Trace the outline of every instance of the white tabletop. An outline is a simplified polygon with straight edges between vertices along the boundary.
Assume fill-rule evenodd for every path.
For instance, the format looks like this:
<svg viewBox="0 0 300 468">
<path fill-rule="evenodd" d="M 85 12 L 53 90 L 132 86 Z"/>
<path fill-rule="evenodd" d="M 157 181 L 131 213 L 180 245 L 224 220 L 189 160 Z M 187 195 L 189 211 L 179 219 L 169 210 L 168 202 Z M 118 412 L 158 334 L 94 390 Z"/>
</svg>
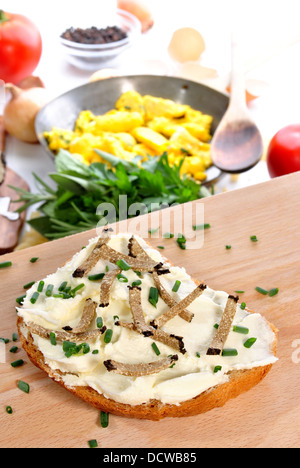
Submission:
<svg viewBox="0 0 300 468">
<path fill-rule="evenodd" d="M 194 27 L 200 31 L 206 43 L 206 49 L 199 62 L 202 66 L 214 68 L 218 74 L 218 78 L 205 83 L 224 92 L 228 83 L 230 72 L 230 39 L 232 30 L 237 30 L 240 36 L 240 45 L 243 49 L 244 64 L 247 79 L 253 79 L 260 83 L 262 91 L 260 97 L 250 103 L 249 108 L 267 144 L 272 136 L 283 126 L 300 121 L 300 74 L 299 59 L 300 55 L 299 0 L 250 0 L 216 0 L 212 1 L 194 0 L 147 0 L 155 20 L 153 28 L 142 36 L 140 42 L 126 52 L 117 62 L 107 65 L 114 68 L 122 75 L 135 74 L 165 74 L 182 76 L 179 66 L 169 58 L 167 49 L 174 30 L 186 26 Z M 1 8 L 7 11 L 21 13 L 33 20 L 40 30 L 43 41 L 43 52 L 40 63 L 34 73 L 42 79 L 51 97 L 55 97 L 68 90 L 88 82 L 91 72 L 77 69 L 66 62 L 58 40 L 59 35 L 67 28 L 90 18 L 93 25 L 97 25 L 97 17 L 114 8 L 116 0 L 88 0 L 81 2 L 74 0 L 43 2 L 36 0 L 2 0 Z M 31 172 L 37 173 L 41 178 L 47 179 L 47 174 L 55 169 L 53 160 L 45 153 L 41 146 L 22 143 L 8 136 L 6 147 L 7 165 L 27 180 L 32 191 L 36 191 Z M 269 179 L 266 163 L 262 161 L 253 169 L 239 176 L 238 181 L 232 181 L 231 176 L 225 176 L 216 187 L 218 191 L 234 189 L 261 182 Z"/>
</svg>

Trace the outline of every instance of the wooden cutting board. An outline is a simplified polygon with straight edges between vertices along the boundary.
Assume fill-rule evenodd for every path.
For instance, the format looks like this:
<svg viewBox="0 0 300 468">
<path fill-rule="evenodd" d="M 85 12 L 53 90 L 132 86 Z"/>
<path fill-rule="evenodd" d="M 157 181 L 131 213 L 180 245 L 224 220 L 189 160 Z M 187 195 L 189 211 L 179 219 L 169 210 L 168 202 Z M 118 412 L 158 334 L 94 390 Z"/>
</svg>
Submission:
<svg viewBox="0 0 300 468">
<path fill-rule="evenodd" d="M 204 232 L 204 246 L 198 250 L 180 250 L 173 238 L 169 240 L 151 238 L 150 242 L 155 246 L 165 245 L 164 253 L 175 264 L 185 267 L 193 277 L 205 280 L 210 287 L 233 293 L 236 289 L 246 291 L 242 296 L 248 307 L 261 313 L 279 329 L 278 361 L 264 381 L 248 392 L 229 402 L 222 408 L 216 409 L 206 414 L 183 419 L 168 419 L 157 422 L 140 421 L 111 416 L 109 427 L 104 430 L 100 424 L 99 412 L 75 397 L 45 376 L 43 372 L 35 368 L 21 349 L 14 355 L 8 351 L 15 342 L 2 345 L 5 349 L 6 362 L 0 364 L 0 401 L 1 447 L 88 447 L 88 440 L 97 439 L 100 448 L 197 448 L 220 447 L 298 447 L 300 439 L 300 317 L 299 311 L 300 297 L 300 172 L 248 188 L 222 194 L 188 205 L 194 209 L 199 203 L 204 204 L 205 222 L 212 226 Z M 37 280 L 54 271 L 82 247 L 96 232 L 92 231 L 4 256 L 1 260 L 10 260 L 14 263 L 10 269 L 0 270 L 1 325 L 0 336 L 9 339 L 16 330 L 15 298 L 23 294 L 22 286 L 29 281 Z M 255 291 L 256 286 L 268 289 L 279 287 L 279 294 L 273 297 L 264 296 Z M 16 382 L 20 379 L 30 383 L 30 393 L 26 394 L 17 389 Z M 181 207 L 176 207 L 174 233 L 178 233 Z M 26 365 L 13 369 L 9 363 L 17 359 L 25 359 Z M 28 261 L 34 256 L 40 257 L 37 263 L 32 264 Z M 13 414 L 7 414 L 5 408 L 9 404 L 13 409 Z M 251 235 L 257 235 L 258 243 L 250 242 Z M 229 251 L 224 246 L 229 244 L 233 247 Z M 156 227 L 163 221 L 155 219 Z M 163 220 L 169 212 L 163 211 Z"/>
</svg>

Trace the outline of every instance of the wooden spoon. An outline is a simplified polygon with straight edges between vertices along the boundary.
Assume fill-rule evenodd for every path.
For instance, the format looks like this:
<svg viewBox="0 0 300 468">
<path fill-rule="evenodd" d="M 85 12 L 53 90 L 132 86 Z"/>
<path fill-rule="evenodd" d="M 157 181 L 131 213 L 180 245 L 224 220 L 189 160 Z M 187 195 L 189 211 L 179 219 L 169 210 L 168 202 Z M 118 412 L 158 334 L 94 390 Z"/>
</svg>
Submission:
<svg viewBox="0 0 300 468">
<path fill-rule="evenodd" d="M 241 173 L 248 170 L 258 163 L 262 156 L 263 152 L 263 143 L 261 135 L 248 110 L 246 100 L 244 75 L 239 64 L 239 53 L 236 39 L 232 37 L 232 62 L 231 85 L 231 94 L 228 108 L 219 125 L 213 137 L 211 144 L 211 157 L 214 165 L 224 172 L 235 173 Z"/>
</svg>

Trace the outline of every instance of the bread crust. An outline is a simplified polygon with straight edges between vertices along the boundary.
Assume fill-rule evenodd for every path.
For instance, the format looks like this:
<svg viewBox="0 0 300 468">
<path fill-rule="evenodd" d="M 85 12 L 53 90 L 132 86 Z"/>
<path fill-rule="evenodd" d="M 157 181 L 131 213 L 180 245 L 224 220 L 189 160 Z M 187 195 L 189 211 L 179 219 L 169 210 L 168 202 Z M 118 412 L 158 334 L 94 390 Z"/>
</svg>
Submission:
<svg viewBox="0 0 300 468">
<path fill-rule="evenodd" d="M 59 371 L 54 371 L 45 363 L 44 356 L 34 344 L 32 336 L 29 331 L 26 338 L 23 333 L 25 325 L 22 318 L 18 316 L 17 325 L 21 343 L 29 358 L 34 365 L 44 371 L 53 380 L 78 397 L 94 407 L 105 412 L 119 416 L 157 421 L 167 417 L 183 417 L 192 416 L 207 412 L 215 408 L 224 406 L 227 401 L 234 398 L 256 386 L 268 373 L 272 369 L 272 364 L 253 368 L 248 370 L 233 371 L 229 373 L 229 381 L 225 383 L 211 388 L 192 399 L 183 402 L 178 405 L 166 404 L 156 400 L 153 400 L 146 404 L 132 406 L 128 404 L 120 403 L 106 397 L 90 387 L 67 387 L 64 383 L 62 377 L 63 374 Z M 277 338 L 277 330 L 273 325 L 269 323 L 276 337 L 274 344 L 273 352 L 276 356 Z"/>
<path fill-rule="evenodd" d="M 151 400 L 148 404 L 132 405 L 117 402 L 106 397 L 90 387 L 86 386 L 67 387 L 62 378 L 63 374 L 60 370 L 54 371 L 45 363 L 44 356 L 34 344 L 31 333 L 27 331 L 27 339 L 22 331 L 26 325 L 20 316 L 17 320 L 17 325 L 21 343 L 29 358 L 34 365 L 44 371 L 50 378 L 81 399 L 99 410 L 115 415 L 124 417 L 157 421 L 167 417 L 184 417 L 193 416 L 207 412 L 215 408 L 224 406 L 228 401 L 251 389 L 262 381 L 272 368 L 272 364 L 264 366 L 260 366 L 245 370 L 236 370 L 228 373 L 229 378 L 228 382 L 212 387 L 193 398 L 176 405 L 168 404 L 164 404 L 160 401 L 156 400 Z M 275 336 L 272 352 L 276 357 L 278 331 L 274 325 L 267 321 Z M 174 266 L 165 256 L 164 259 L 169 265 Z M 199 285 L 200 281 L 192 278 L 195 284 Z M 149 247 L 153 248 L 149 242 L 146 242 Z M 248 312 L 255 313 L 251 310 L 247 309 Z"/>
</svg>

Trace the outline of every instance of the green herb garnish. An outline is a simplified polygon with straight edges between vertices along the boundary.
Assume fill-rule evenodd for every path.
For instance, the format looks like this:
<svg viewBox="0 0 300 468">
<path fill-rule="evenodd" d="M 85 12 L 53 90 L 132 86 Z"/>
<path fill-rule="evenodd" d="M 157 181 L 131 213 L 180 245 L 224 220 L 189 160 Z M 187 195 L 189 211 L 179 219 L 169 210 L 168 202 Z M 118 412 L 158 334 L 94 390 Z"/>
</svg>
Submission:
<svg viewBox="0 0 300 468">
<path fill-rule="evenodd" d="M 184 161 L 184 155 L 179 164 L 170 166 L 166 152 L 159 156 L 155 156 L 146 161 L 141 161 L 139 157 L 131 161 L 127 161 L 95 148 L 95 152 L 101 156 L 105 163 L 93 163 L 88 166 L 77 159 L 66 150 L 60 150 L 55 158 L 56 171 L 48 175 L 54 184 L 54 189 L 37 175 L 33 174 L 39 188 L 37 194 L 14 187 L 19 197 L 19 201 L 26 202 L 18 209 L 18 213 L 24 211 L 28 205 L 38 204 L 41 216 L 27 221 L 32 227 L 47 238 L 51 240 L 86 231 L 95 228 L 101 219 L 109 221 L 105 214 L 96 214 L 96 210 L 100 203 L 110 203 L 114 206 L 119 206 L 119 195 L 127 194 L 131 204 L 138 203 L 145 206 L 145 211 L 141 210 L 140 215 L 150 212 L 151 206 L 181 204 L 210 196 L 209 190 L 191 178 L 181 174 L 181 168 Z M 119 221 L 118 213 L 114 221 Z M 130 217 L 137 216 L 134 212 Z"/>
<path fill-rule="evenodd" d="M 174 238 L 174 234 L 172 233 L 164 233 L 163 236 L 163 238 L 167 239 Z"/>
<path fill-rule="evenodd" d="M 6 411 L 8 414 L 12 414 L 13 412 L 12 407 L 10 406 L 6 406 Z"/>
<path fill-rule="evenodd" d="M 222 354 L 222 356 L 228 357 L 229 356 L 236 356 L 238 355 L 238 351 L 236 349 L 232 348 L 227 348 L 229 349 L 223 349 Z"/>
<path fill-rule="evenodd" d="M 50 341 L 53 346 L 56 346 L 57 342 L 56 341 L 56 336 L 54 332 L 50 332 Z"/>
<path fill-rule="evenodd" d="M 106 344 L 110 343 L 112 338 L 113 332 L 113 330 L 111 329 L 107 329 L 104 336 L 104 341 Z"/>
<path fill-rule="evenodd" d="M 278 294 L 279 290 L 279 288 L 274 288 L 270 290 L 268 294 L 271 298 L 272 297 Z"/>
<path fill-rule="evenodd" d="M 24 300 L 26 297 L 26 295 L 22 295 L 24 296 L 21 296 L 17 298 L 16 297 L 16 301 L 19 305 L 23 305 Z"/>
<path fill-rule="evenodd" d="M 240 306 L 241 309 L 244 310 L 245 310 L 246 306 L 246 303 L 244 302 L 242 302 Z"/>
<path fill-rule="evenodd" d="M 214 373 L 216 373 L 222 370 L 222 366 L 215 366 L 214 371 Z"/>
<path fill-rule="evenodd" d="M 34 257 L 30 259 L 30 263 L 36 263 L 39 259 L 39 257 Z"/>
<path fill-rule="evenodd" d="M 68 281 L 63 281 L 65 282 L 62 282 L 58 289 L 58 291 L 62 292 L 63 291 L 66 289 L 68 283 L 66 282 Z"/>
<path fill-rule="evenodd" d="M 102 328 L 103 326 L 103 321 L 102 317 L 97 317 L 96 322 L 97 328 Z"/>
<path fill-rule="evenodd" d="M 12 346 L 9 351 L 11 352 L 9 353 L 16 353 L 18 351 L 18 347 L 16 346 Z"/>
<path fill-rule="evenodd" d="M 172 289 L 173 292 L 178 292 L 179 289 L 181 284 L 181 281 L 177 280 L 176 280 L 174 285 Z"/>
<path fill-rule="evenodd" d="M 233 326 L 233 331 L 237 333 L 246 334 L 250 333 L 249 332 L 249 329 L 245 327 L 239 326 Z"/>
<path fill-rule="evenodd" d="M 93 439 L 94 440 L 89 440 L 88 443 L 90 448 L 97 448 L 98 446 L 97 440 Z"/>
<path fill-rule="evenodd" d="M 225 246 L 226 250 L 229 250 L 233 247 L 231 245 L 227 245 Z"/>
<path fill-rule="evenodd" d="M 44 281 L 40 281 L 38 285 L 37 290 L 40 294 L 41 292 L 42 294 L 43 290 L 45 283 Z"/>
<path fill-rule="evenodd" d="M 100 415 L 100 419 L 102 428 L 107 428 L 109 424 L 109 413 L 107 413 L 103 411 L 101 411 Z"/>
<path fill-rule="evenodd" d="M 18 367 L 22 366 L 24 364 L 24 360 L 20 359 L 11 363 L 11 366 L 15 368 Z"/>
<path fill-rule="evenodd" d="M 35 292 L 32 296 L 30 300 L 31 303 L 34 304 L 35 304 L 39 297 L 39 293 L 37 292 Z"/>
<path fill-rule="evenodd" d="M 76 293 L 86 285 L 83 283 L 80 284 L 71 290 L 70 293 L 71 296 L 75 296 Z"/>
<path fill-rule="evenodd" d="M 18 388 L 22 391 L 28 394 L 29 394 L 30 390 L 30 388 L 29 384 L 21 380 L 19 380 L 17 384 Z"/>
<path fill-rule="evenodd" d="M 208 223 L 204 223 L 206 224 L 194 225 L 193 224 L 193 229 L 194 231 L 208 229 L 212 226 Z"/>
<path fill-rule="evenodd" d="M 8 262 L 4 262 L 0 263 L 0 269 L 8 268 L 12 266 L 12 262 L 10 261 L 6 261 Z"/>
<path fill-rule="evenodd" d="M 121 259 L 116 262 L 116 265 L 122 270 L 126 271 L 130 270 L 131 267 L 130 266 L 125 260 Z"/>
<path fill-rule="evenodd" d="M 97 274 L 88 276 L 88 280 L 91 281 L 98 281 L 103 279 L 105 275 L 105 273 L 101 273 Z"/>
<path fill-rule="evenodd" d="M 255 290 L 260 293 L 264 295 L 268 295 L 268 291 L 260 287 L 256 287 Z"/>
<path fill-rule="evenodd" d="M 154 351 L 157 356 L 161 354 L 160 351 L 157 346 L 155 342 L 153 342 L 152 345 L 151 345 Z"/>
<path fill-rule="evenodd" d="M 255 235 L 251 236 L 250 235 L 250 240 L 253 242 L 258 242 L 257 236 Z"/>
<path fill-rule="evenodd" d="M 252 347 L 257 340 L 257 338 L 250 338 L 244 343 L 244 347 L 249 349 L 250 348 Z"/>
<path fill-rule="evenodd" d="M 139 286 L 143 283 L 142 282 L 141 280 L 136 280 L 138 281 L 134 281 L 132 284 L 132 287 Z"/>
<path fill-rule="evenodd" d="M 118 280 L 123 283 L 127 283 L 128 282 L 128 278 L 122 274 L 118 274 L 117 277 Z"/>
<path fill-rule="evenodd" d="M 35 283 L 35 281 L 31 282 L 30 282 L 24 285 L 23 288 L 23 289 L 27 290 L 25 289 L 30 289 Z"/>
<path fill-rule="evenodd" d="M 159 297 L 159 293 L 158 289 L 154 287 L 150 287 L 148 301 L 156 308 Z"/>
<path fill-rule="evenodd" d="M 178 236 L 176 240 L 177 243 L 179 247 L 183 250 L 187 249 L 186 248 L 186 239 L 184 235 L 182 234 L 178 234 Z"/>
</svg>

